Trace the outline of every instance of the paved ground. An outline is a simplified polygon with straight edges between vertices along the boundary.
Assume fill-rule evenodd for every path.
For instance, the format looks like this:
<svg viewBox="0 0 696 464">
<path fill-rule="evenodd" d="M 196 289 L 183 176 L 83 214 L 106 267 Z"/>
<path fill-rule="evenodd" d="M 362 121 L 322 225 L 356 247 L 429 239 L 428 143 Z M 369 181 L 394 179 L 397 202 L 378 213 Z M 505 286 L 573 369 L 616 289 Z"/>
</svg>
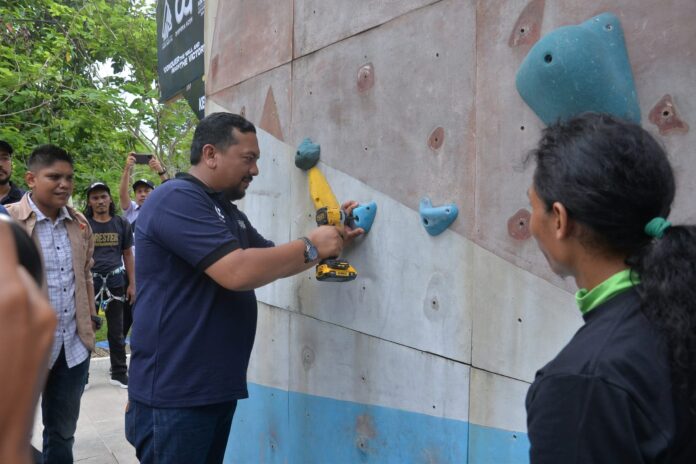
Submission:
<svg viewBox="0 0 696 464">
<path fill-rule="evenodd" d="M 74 453 L 75 462 L 93 464 L 129 464 L 138 462 L 133 447 L 126 441 L 124 433 L 124 415 L 127 398 L 127 390 L 109 384 L 109 357 L 104 358 L 92 358 L 90 366 L 90 388 L 83 394 L 80 415 L 75 438 Z M 32 443 L 37 449 L 41 449 L 41 438 L 42 428 L 40 410 L 36 414 Z"/>
</svg>

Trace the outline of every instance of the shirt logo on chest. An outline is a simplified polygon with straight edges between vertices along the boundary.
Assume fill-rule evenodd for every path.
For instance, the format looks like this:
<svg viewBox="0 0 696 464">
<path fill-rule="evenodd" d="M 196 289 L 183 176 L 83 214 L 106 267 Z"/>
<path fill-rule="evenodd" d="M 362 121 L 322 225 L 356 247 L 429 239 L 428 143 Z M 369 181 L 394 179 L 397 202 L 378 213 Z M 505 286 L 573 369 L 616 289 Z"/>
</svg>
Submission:
<svg viewBox="0 0 696 464">
<path fill-rule="evenodd" d="M 222 212 L 218 206 L 214 206 L 215 210 L 220 220 L 224 223 L 225 223 L 225 218 Z"/>
<path fill-rule="evenodd" d="M 246 230 L 246 226 L 244 221 L 242 220 L 237 220 L 238 226 L 242 229 Z"/>
</svg>

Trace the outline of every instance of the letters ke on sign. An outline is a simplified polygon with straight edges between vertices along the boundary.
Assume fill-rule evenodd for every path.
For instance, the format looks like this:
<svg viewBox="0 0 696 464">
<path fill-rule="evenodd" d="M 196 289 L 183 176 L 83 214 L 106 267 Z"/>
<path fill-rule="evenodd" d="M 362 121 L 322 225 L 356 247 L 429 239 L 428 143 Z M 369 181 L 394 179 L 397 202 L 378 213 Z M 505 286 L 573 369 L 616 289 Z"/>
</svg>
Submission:
<svg viewBox="0 0 696 464">
<path fill-rule="evenodd" d="M 204 46 L 204 20 L 205 0 L 159 0 L 157 4 L 158 69 L 161 97 L 162 102 L 168 100 L 182 92 L 188 84 L 202 77 L 204 72 L 204 62 L 203 58 Z"/>
</svg>

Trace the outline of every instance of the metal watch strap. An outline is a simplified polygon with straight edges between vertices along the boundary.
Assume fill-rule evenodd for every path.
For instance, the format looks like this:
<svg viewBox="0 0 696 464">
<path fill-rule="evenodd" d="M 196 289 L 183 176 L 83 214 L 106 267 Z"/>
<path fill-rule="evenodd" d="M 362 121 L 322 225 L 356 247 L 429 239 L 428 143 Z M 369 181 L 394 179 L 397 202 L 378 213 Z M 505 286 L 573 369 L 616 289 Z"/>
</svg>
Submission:
<svg viewBox="0 0 696 464">
<path fill-rule="evenodd" d="M 309 250 L 314 246 L 310 240 L 305 236 L 299 238 L 305 243 L 304 254 L 304 263 L 308 263 L 312 261 L 309 257 Z"/>
</svg>

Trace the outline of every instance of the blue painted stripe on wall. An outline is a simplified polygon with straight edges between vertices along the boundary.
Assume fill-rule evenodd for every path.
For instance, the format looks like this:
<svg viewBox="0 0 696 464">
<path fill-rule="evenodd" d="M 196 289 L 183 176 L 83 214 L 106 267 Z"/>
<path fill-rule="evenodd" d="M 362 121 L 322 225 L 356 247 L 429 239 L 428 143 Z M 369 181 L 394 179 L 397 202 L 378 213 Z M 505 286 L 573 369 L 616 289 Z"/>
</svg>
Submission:
<svg viewBox="0 0 696 464">
<path fill-rule="evenodd" d="M 469 464 L 520 464 L 529 463 L 529 450 L 530 446 L 528 435 L 524 433 L 495 428 L 487 427 L 475 424 L 471 424 L 469 434 Z"/>
<path fill-rule="evenodd" d="M 310 464 L 315 463 L 409 463 L 413 462 L 438 463 L 528 463 L 528 442 L 525 434 L 468 424 L 467 422 L 441 418 L 384 407 L 337 400 L 267 387 L 249 383 L 250 398 L 239 402 L 235 416 L 225 458 L 227 464 L 270 463 Z M 517 438 L 511 439 L 513 432 Z"/>
</svg>

